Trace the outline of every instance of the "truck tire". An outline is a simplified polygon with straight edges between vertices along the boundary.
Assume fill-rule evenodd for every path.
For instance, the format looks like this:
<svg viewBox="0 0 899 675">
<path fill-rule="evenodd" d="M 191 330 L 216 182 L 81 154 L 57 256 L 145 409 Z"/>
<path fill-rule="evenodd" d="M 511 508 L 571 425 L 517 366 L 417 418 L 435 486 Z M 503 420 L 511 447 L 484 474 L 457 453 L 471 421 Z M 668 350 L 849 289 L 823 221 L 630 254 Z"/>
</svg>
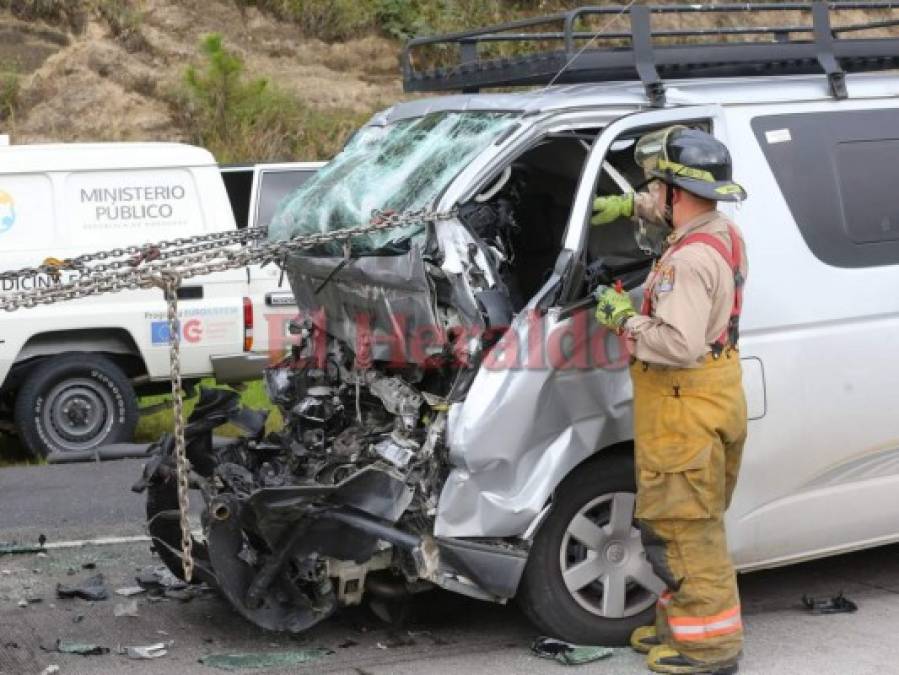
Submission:
<svg viewBox="0 0 899 675">
<path fill-rule="evenodd" d="M 102 445 L 131 441 L 138 418 L 138 402 L 133 388 L 122 370 L 105 356 L 88 353 L 71 353 L 58 357 L 50 357 L 35 367 L 17 394 L 14 412 L 14 419 L 24 444 L 37 457 L 46 457 L 50 454 L 89 450 Z"/>
<path fill-rule="evenodd" d="M 615 454 L 582 464 L 557 487 L 550 512 L 535 536 L 517 598 L 519 607 L 544 634 L 577 644 L 604 645 L 625 645 L 634 628 L 653 623 L 657 594 L 665 589 L 647 561 L 633 516 L 635 483 L 632 457 Z"/>
</svg>

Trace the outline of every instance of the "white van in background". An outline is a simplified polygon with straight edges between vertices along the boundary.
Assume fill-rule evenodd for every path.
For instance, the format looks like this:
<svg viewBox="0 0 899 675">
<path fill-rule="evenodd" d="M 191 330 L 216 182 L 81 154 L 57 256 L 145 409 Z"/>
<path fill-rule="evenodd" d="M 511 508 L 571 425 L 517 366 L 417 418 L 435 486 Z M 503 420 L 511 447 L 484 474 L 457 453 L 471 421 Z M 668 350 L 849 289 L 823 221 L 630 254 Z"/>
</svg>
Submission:
<svg viewBox="0 0 899 675">
<path fill-rule="evenodd" d="M 0 271 L 38 265 L 48 257 L 62 259 L 92 252 L 236 229 L 235 220 L 218 165 L 209 151 L 186 145 L 163 143 L 0 146 Z M 139 415 L 137 394 L 168 392 L 170 335 L 161 291 L 153 289 L 114 294 L 18 311 L 0 317 L 0 413 L 6 430 L 16 430 L 33 454 L 75 453 L 114 443 L 130 441 Z M 188 384 L 208 375 L 228 384 L 258 377 L 269 356 L 269 335 L 283 335 L 283 325 L 296 311 L 291 303 L 267 302 L 267 295 L 278 289 L 278 268 L 252 266 L 185 281 L 179 292 L 182 374 Z M 0 292 L 7 293 L 55 282 L 46 275 L 0 280 Z"/>
</svg>

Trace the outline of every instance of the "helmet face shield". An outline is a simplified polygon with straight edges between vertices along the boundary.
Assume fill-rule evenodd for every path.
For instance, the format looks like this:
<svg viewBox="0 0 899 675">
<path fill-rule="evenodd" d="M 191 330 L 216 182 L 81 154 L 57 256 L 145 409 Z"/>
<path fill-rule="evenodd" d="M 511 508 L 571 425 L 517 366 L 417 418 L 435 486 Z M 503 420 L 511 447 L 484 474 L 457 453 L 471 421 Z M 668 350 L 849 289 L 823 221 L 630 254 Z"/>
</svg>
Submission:
<svg viewBox="0 0 899 675">
<path fill-rule="evenodd" d="M 675 185 L 702 198 L 714 201 L 741 201 L 746 198 L 745 190 L 731 179 L 731 158 L 726 146 L 708 133 L 681 125 L 675 125 L 646 134 L 640 138 L 634 150 L 635 163 L 642 168 L 648 177 L 655 177 L 671 185 Z"/>
<path fill-rule="evenodd" d="M 673 130 L 686 128 L 681 126 L 672 126 L 642 136 L 637 143 L 635 149 L 635 163 L 648 173 L 659 169 L 659 164 L 668 161 L 667 150 L 668 139 Z"/>
</svg>

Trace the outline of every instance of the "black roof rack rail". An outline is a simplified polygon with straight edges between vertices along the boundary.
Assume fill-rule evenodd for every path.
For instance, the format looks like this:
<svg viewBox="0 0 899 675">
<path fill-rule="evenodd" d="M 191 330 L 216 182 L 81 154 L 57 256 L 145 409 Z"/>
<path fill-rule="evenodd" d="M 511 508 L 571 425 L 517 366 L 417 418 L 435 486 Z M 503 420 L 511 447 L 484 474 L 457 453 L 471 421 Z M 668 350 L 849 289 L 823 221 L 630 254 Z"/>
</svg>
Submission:
<svg viewBox="0 0 899 675">
<path fill-rule="evenodd" d="M 651 106 L 665 105 L 664 80 L 698 77 L 721 77 L 770 75 L 826 74 L 833 97 L 840 99 L 848 97 L 844 73 L 899 69 L 899 38 L 844 38 L 847 34 L 899 26 L 899 0 L 815 2 L 786 2 L 723 4 L 706 4 L 585 6 L 566 12 L 510 22 L 469 31 L 412 39 L 406 43 L 401 57 L 406 92 L 443 92 L 459 90 L 468 94 L 487 88 L 634 80 L 642 80 Z M 652 15 L 675 14 L 710 14 L 771 13 L 779 11 L 809 13 L 809 23 L 733 26 L 716 28 L 652 29 Z M 426 47 L 458 47 L 459 62 L 447 67 L 414 67 L 415 56 Z M 535 46 L 561 42 L 560 48 L 501 58 L 481 55 L 480 46 L 504 42 Z M 846 25 L 831 25 L 831 13 L 840 10 L 897 10 L 896 16 Z M 603 16 L 610 20 L 627 14 L 631 30 L 614 32 L 574 30 L 585 17 Z M 685 44 L 669 42 L 681 38 L 703 38 L 702 42 Z M 561 30 L 542 30 L 548 26 L 561 25 Z M 767 35 L 770 40 L 755 41 Z"/>
</svg>

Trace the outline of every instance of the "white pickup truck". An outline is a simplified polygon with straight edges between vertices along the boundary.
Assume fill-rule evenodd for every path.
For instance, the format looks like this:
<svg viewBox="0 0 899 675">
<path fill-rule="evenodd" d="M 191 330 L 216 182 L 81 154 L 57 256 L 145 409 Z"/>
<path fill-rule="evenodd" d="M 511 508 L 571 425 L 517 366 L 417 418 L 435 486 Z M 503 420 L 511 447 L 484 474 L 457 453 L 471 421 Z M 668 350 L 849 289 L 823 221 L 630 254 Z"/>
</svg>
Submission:
<svg viewBox="0 0 899 675">
<path fill-rule="evenodd" d="M 237 225 L 219 167 L 210 152 L 188 145 L 127 143 L 14 146 L 0 147 L 0 271 L 38 265 L 47 257 L 62 259 L 85 253 L 235 229 Z M 130 441 L 138 418 L 138 394 L 168 392 L 170 335 L 161 291 L 143 290 L 89 298 L 14 312 L 0 317 L 0 415 L 4 430 L 17 432 L 29 450 L 39 456 L 74 454 L 105 445 Z M 289 290 L 276 266 L 252 266 L 186 281 L 179 292 L 182 373 L 188 385 L 203 377 L 214 376 L 222 384 L 257 378 L 272 352 L 280 351 L 286 321 L 296 313 Z M 44 275 L 0 280 L 2 294 L 55 282 L 52 278 Z M 253 167 L 247 212 L 257 224 L 260 181 L 266 173 Z"/>
</svg>

